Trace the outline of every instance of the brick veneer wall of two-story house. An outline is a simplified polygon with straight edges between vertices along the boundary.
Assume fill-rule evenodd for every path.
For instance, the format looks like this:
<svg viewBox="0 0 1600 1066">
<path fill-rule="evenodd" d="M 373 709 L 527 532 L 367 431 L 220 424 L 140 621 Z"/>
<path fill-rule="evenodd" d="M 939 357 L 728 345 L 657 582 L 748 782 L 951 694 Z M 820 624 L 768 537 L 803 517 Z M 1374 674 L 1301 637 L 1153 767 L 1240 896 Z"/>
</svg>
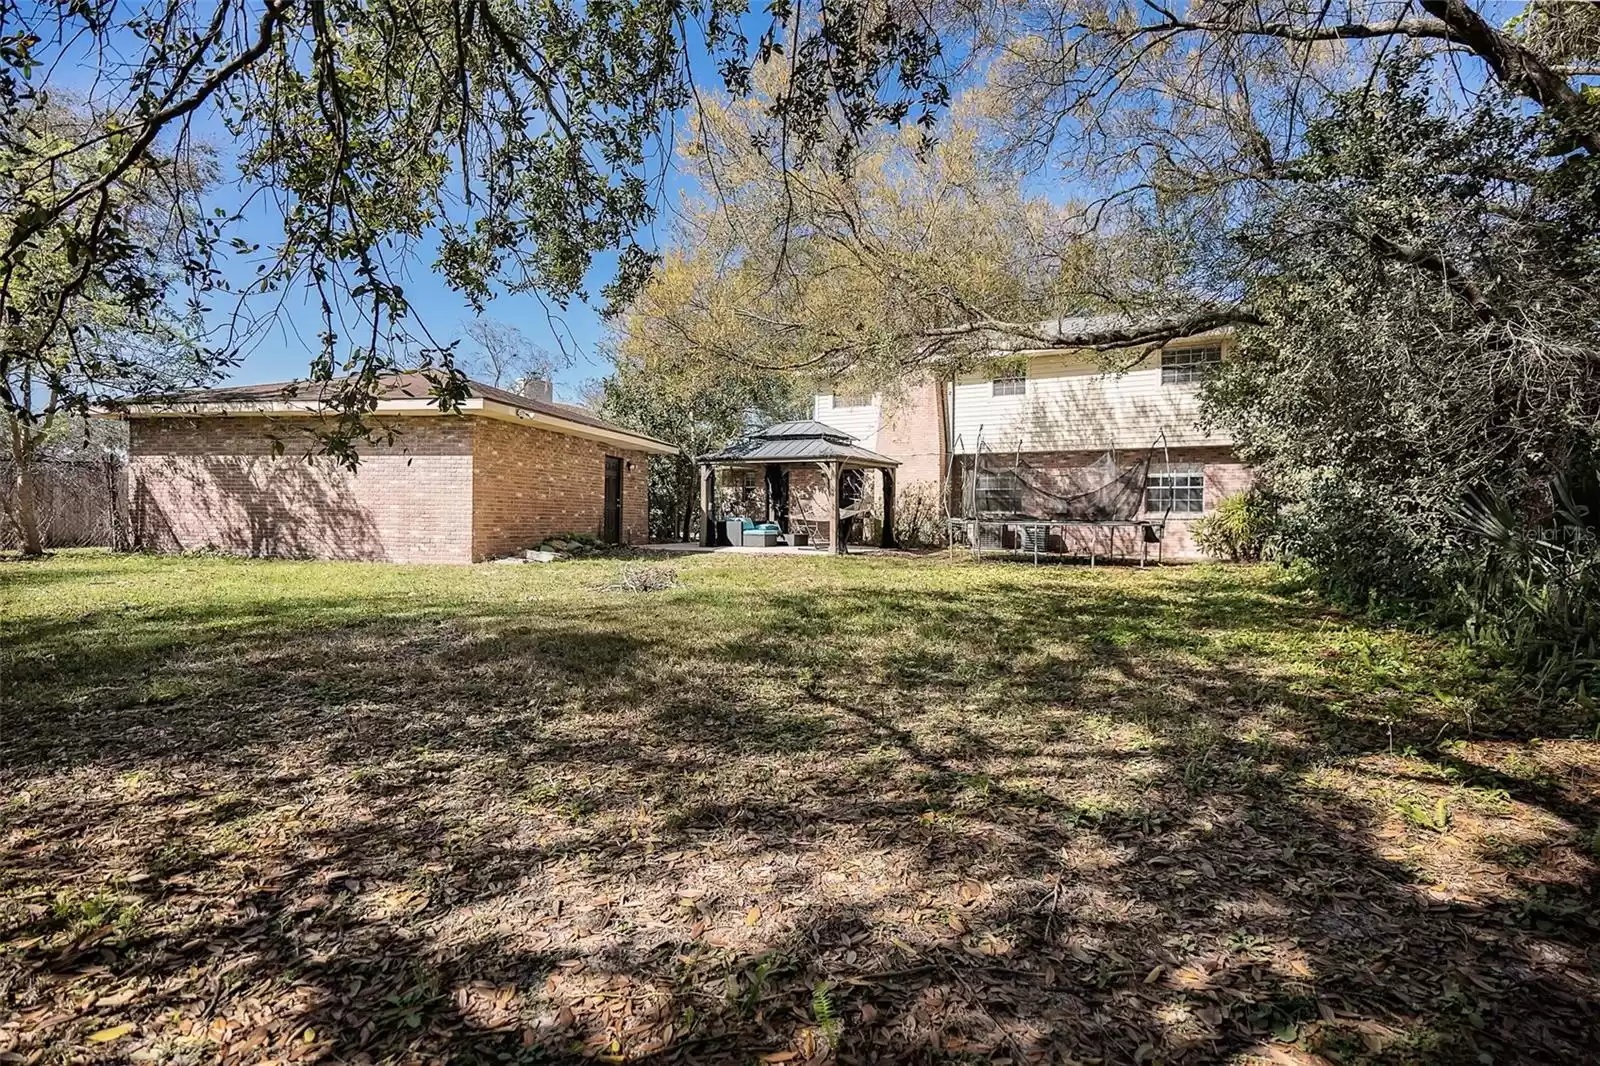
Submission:
<svg viewBox="0 0 1600 1066">
<path fill-rule="evenodd" d="M 900 395 L 842 400 L 833 393 L 817 394 L 812 417 L 856 435 L 864 446 L 902 461 L 901 485 L 923 478 L 934 481 L 951 514 L 962 515 L 971 504 L 969 480 L 976 456 L 987 489 L 1011 485 L 997 509 L 1046 518 L 1071 508 L 1073 498 L 1122 474 L 1137 482 L 1141 466 L 1148 464 L 1150 492 L 1120 499 L 1119 505 L 1163 526 L 1162 556 L 1173 560 L 1201 557 L 1192 535 L 1193 520 L 1214 510 L 1218 501 L 1251 485 L 1251 473 L 1233 452 L 1229 439 L 1201 425 L 1197 384 L 1209 366 L 1225 357 L 1232 338 L 1223 333 L 1176 342 L 1120 372 L 1109 371 L 1092 356 L 1055 352 L 1025 353 L 1007 378 L 970 375 L 954 382 L 924 384 Z M 1060 528 L 1052 534 L 1054 548 L 1076 552 L 1105 551 L 1109 530 Z M 1117 542 L 1118 552 L 1138 551 L 1136 545 Z M 1126 529 L 1119 534 L 1125 542 L 1135 535 Z"/>
</svg>

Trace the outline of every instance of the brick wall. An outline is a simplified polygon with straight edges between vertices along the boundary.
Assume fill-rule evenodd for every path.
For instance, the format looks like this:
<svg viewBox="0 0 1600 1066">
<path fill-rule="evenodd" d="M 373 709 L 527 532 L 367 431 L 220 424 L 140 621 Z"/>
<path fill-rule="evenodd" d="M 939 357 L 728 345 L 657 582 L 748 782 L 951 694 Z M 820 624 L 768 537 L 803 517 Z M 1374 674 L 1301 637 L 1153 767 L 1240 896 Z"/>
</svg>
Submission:
<svg viewBox="0 0 1600 1066">
<path fill-rule="evenodd" d="M 820 466 L 812 464 L 797 464 L 789 467 L 790 528 L 811 532 L 813 544 L 820 546 L 828 544 L 831 538 L 830 518 L 831 506 L 827 475 Z M 878 469 L 864 469 L 859 472 L 862 479 L 862 502 L 870 508 L 870 514 L 858 516 L 853 525 L 853 539 L 847 543 L 879 545 L 881 537 L 882 474 Z"/>
<path fill-rule="evenodd" d="M 306 420 L 239 416 L 130 419 L 129 469 L 130 507 L 135 546 L 161 551 L 211 549 L 250 555 L 412 562 L 466 562 L 471 559 L 473 423 L 464 417 L 395 418 L 395 441 L 363 443 L 358 469 L 347 471 L 325 457 L 315 457 Z M 285 455 L 272 455 L 273 435 L 284 440 Z"/>
<path fill-rule="evenodd" d="M 809 464 L 797 464 L 789 466 L 790 528 L 810 532 L 812 543 L 819 546 L 830 543 L 830 501 L 827 475 L 820 467 Z"/>
<path fill-rule="evenodd" d="M 1024 490 L 1021 511 L 1026 514 L 1047 515 L 1083 501 L 1064 502 L 1060 497 L 1074 497 L 1106 482 L 1113 471 L 1126 472 L 1145 458 L 1142 451 L 1118 453 L 1113 463 L 1108 452 L 1026 452 L 1021 455 L 1027 466 L 1025 475 L 1031 487 Z M 1156 453 L 1152 460 L 1154 470 L 1169 462 L 1174 468 L 1197 469 L 1204 475 L 1204 513 L 1210 513 L 1222 498 L 1250 487 L 1252 474 L 1227 447 L 1184 447 Z M 1192 560 L 1204 557 L 1194 543 L 1191 531 L 1193 517 L 1168 516 L 1161 547 L 1164 560 Z M 1106 553 L 1112 535 L 1103 529 L 1078 528 L 1054 533 L 1051 548 L 1077 554 Z M 1115 550 L 1117 555 L 1138 556 L 1139 544 L 1130 530 L 1116 533 Z M 985 469 L 996 472 L 1012 468 L 1012 456 L 985 456 Z M 951 489 L 959 503 L 967 471 L 959 467 Z M 1135 504 L 1142 518 L 1160 519 L 1160 514 L 1144 515 L 1142 498 Z M 1132 500 L 1109 501 L 1126 507 Z"/>
<path fill-rule="evenodd" d="M 582 438 L 491 419 L 440 416 L 393 419 L 396 441 L 363 443 L 359 467 L 352 472 L 313 454 L 305 420 L 227 416 L 196 419 L 130 419 L 129 501 L 136 546 L 161 551 L 212 549 L 248 555 L 428 563 L 462 563 L 509 554 L 562 532 L 602 532 L 605 455 L 624 459 L 623 540 L 639 544 L 647 539 L 647 456 Z M 286 455 L 272 455 L 272 435 L 285 439 Z"/>
<path fill-rule="evenodd" d="M 604 473 L 606 455 L 623 458 L 623 541 L 630 544 L 645 543 L 648 536 L 647 513 L 648 469 L 647 454 L 616 448 L 598 441 L 497 420 L 479 419 L 472 454 L 472 554 L 475 559 L 493 558 L 533 546 L 545 538 L 560 533 L 601 533 L 603 525 Z"/>
<path fill-rule="evenodd" d="M 940 485 L 945 476 L 945 448 L 943 438 L 943 415 L 941 407 L 941 385 L 931 381 L 914 385 L 902 396 L 885 399 L 882 420 L 873 450 L 902 462 L 897 473 L 897 487 L 907 487 L 922 484 Z"/>
</svg>

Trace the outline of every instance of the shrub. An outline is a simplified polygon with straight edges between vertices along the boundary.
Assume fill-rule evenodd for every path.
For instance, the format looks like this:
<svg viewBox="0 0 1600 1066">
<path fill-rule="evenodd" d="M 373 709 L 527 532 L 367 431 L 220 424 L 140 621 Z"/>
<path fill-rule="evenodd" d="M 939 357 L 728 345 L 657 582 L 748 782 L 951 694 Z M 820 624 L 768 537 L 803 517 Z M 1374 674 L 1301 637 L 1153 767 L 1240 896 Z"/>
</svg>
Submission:
<svg viewBox="0 0 1600 1066">
<path fill-rule="evenodd" d="M 1507 499 L 1496 494 L 1472 499 L 1459 515 L 1483 550 L 1466 559 L 1457 592 L 1469 640 L 1499 653 L 1523 671 L 1538 687 L 1552 689 L 1580 685 L 1600 672 L 1600 540 L 1591 501 L 1600 500 L 1600 478 L 1589 472 L 1583 476 L 1562 475 L 1553 481 L 1550 514 L 1541 522 L 1529 523 Z"/>
<path fill-rule="evenodd" d="M 1237 562 L 1261 560 L 1267 552 L 1277 522 L 1277 509 L 1269 497 L 1259 489 L 1253 488 L 1229 496 L 1220 501 L 1213 514 L 1198 519 L 1191 525 L 1191 531 L 1200 549 L 1214 558 Z"/>
<path fill-rule="evenodd" d="M 937 483 L 924 481 L 907 484 L 897 490 L 895 502 L 896 538 L 902 547 L 910 548 L 942 547 L 948 545 L 948 523 Z"/>
<path fill-rule="evenodd" d="M 1300 471 L 1275 471 L 1271 487 L 1278 507 L 1271 542 L 1272 556 L 1280 561 L 1304 565 L 1319 593 L 1342 605 L 1420 619 L 1436 615 L 1439 602 L 1451 592 L 1450 568 L 1458 535 L 1453 535 L 1451 519 L 1416 496 L 1410 485 L 1384 486 L 1365 481 L 1331 465 Z"/>
</svg>

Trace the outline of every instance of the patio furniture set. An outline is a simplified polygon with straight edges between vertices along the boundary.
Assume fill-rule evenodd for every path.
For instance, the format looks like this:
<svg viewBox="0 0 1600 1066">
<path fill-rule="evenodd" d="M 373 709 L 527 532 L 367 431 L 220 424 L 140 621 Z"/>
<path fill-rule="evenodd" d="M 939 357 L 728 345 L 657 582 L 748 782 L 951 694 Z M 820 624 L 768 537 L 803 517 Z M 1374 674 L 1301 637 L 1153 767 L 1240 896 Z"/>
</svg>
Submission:
<svg viewBox="0 0 1600 1066">
<path fill-rule="evenodd" d="M 721 535 L 718 539 L 718 546 L 734 546 L 771 548 L 787 545 L 797 547 L 807 547 L 810 543 L 810 533 L 795 529 L 785 533 L 778 523 L 769 521 L 758 523 L 747 517 L 723 518 Z"/>
</svg>

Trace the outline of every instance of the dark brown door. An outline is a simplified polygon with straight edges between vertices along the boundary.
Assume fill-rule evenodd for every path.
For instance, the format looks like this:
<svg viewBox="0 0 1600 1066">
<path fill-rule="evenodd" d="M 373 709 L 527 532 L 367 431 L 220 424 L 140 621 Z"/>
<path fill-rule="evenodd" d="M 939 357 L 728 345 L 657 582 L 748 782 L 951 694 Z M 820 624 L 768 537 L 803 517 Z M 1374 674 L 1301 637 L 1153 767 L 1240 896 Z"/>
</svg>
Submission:
<svg viewBox="0 0 1600 1066">
<path fill-rule="evenodd" d="M 605 462 L 603 541 L 612 544 L 620 544 L 622 540 L 622 516 L 623 462 L 620 458 L 607 456 Z"/>
<path fill-rule="evenodd" d="M 766 493 L 768 504 L 766 519 L 777 523 L 784 534 L 789 532 L 790 501 L 789 496 L 789 471 L 779 464 L 768 464 L 765 469 Z"/>
</svg>

